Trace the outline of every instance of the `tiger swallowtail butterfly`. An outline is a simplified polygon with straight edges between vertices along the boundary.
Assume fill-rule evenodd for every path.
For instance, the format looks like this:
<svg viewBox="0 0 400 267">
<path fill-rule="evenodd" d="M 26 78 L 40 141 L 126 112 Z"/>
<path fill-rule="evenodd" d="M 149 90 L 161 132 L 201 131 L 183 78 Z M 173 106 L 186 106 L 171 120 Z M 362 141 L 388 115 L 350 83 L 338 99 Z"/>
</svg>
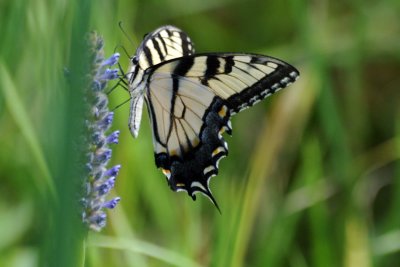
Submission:
<svg viewBox="0 0 400 267">
<path fill-rule="evenodd" d="M 128 82 L 131 99 L 130 105 L 129 128 L 133 136 L 137 137 L 140 125 L 143 101 L 146 103 L 151 122 L 156 166 L 161 169 L 173 191 L 186 191 L 195 201 L 195 193 L 200 192 L 207 196 L 219 210 L 218 205 L 210 190 L 209 184 L 210 178 L 218 174 L 218 161 L 228 155 L 228 146 L 222 135 L 225 132 L 231 135 L 232 131 L 230 117 L 244 109 L 249 107 L 295 81 L 299 76 L 298 70 L 289 64 L 274 58 L 256 54 L 234 53 L 213 53 L 195 54 L 193 43 L 186 33 L 173 26 L 163 26 L 146 35 L 135 54 L 130 60 L 130 65 L 125 77 Z"/>
</svg>

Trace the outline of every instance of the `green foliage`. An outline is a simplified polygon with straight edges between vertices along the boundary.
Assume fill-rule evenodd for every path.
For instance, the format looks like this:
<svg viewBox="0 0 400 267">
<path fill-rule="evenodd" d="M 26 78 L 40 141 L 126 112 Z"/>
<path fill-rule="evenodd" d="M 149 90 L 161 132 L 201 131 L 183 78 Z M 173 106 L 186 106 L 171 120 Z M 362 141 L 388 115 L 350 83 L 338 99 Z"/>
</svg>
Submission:
<svg viewBox="0 0 400 267">
<path fill-rule="evenodd" d="M 30 1 L 16 0 L 0 2 L 0 266 L 255 266 L 373 266 L 386 267 L 397 266 L 400 261 L 400 75 L 400 5 L 395 1 L 326 1 L 310 2 L 295 0 L 275 1 L 235 0 L 213 1 L 154 0 L 86 1 Z M 127 127 L 129 104 L 116 109 L 113 128 L 121 130 L 119 145 L 114 147 L 112 161 L 122 165 L 114 190 L 122 199 L 116 209 L 109 212 L 108 225 L 101 234 L 90 232 L 86 238 L 79 224 L 79 215 L 72 197 L 80 179 L 73 156 L 76 146 L 82 94 L 80 80 L 66 82 L 64 68 L 77 72 L 84 71 L 82 44 L 84 33 L 94 30 L 104 36 L 106 55 L 111 55 L 116 46 L 121 55 L 121 65 L 125 70 L 129 64 L 122 46 L 132 55 L 144 34 L 164 24 L 173 24 L 186 31 L 195 43 L 198 52 L 217 51 L 255 52 L 282 58 L 300 69 L 301 77 L 294 85 L 233 118 L 233 137 L 227 137 L 231 154 L 221 162 L 220 174 L 212 179 L 211 188 L 222 209 L 221 215 L 207 199 L 199 196 L 195 203 L 185 194 L 170 191 L 161 172 L 154 165 L 150 128 L 145 112 L 139 139 L 133 140 Z M 130 96 L 120 87 L 111 94 L 111 109 Z M 133 43 L 117 28 L 120 20 Z"/>
</svg>

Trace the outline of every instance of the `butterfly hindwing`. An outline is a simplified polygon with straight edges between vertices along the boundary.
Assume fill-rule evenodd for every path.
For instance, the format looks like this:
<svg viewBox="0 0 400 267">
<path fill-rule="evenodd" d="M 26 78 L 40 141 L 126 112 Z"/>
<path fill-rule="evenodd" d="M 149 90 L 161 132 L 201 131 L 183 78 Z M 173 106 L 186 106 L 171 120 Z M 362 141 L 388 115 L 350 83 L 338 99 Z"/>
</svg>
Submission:
<svg viewBox="0 0 400 267">
<path fill-rule="evenodd" d="M 221 134 L 225 132 L 231 133 L 230 116 L 256 103 L 284 87 L 295 81 L 299 74 L 295 68 L 284 62 L 274 58 L 258 55 L 231 53 L 214 53 L 201 55 L 189 55 L 163 62 L 146 70 L 145 74 L 147 78 L 145 99 L 148 107 L 153 129 L 153 136 L 156 164 L 166 176 L 171 189 L 175 191 L 186 190 L 194 199 L 196 191 L 206 195 L 217 205 L 211 193 L 209 186 L 209 179 L 218 173 L 218 161 L 228 153 L 227 144 Z"/>
</svg>

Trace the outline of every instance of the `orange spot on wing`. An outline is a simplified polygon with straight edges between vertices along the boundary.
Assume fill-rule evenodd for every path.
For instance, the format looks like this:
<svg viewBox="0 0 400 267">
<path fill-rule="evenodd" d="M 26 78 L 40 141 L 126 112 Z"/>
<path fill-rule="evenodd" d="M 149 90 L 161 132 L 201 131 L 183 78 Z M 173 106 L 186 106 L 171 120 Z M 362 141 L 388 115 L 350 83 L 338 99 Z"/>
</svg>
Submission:
<svg viewBox="0 0 400 267">
<path fill-rule="evenodd" d="M 171 174 L 171 171 L 167 169 L 162 169 L 163 174 L 167 176 L 168 178 Z"/>
<path fill-rule="evenodd" d="M 224 105 L 218 113 L 221 118 L 224 118 L 227 114 L 227 107 Z"/>
</svg>

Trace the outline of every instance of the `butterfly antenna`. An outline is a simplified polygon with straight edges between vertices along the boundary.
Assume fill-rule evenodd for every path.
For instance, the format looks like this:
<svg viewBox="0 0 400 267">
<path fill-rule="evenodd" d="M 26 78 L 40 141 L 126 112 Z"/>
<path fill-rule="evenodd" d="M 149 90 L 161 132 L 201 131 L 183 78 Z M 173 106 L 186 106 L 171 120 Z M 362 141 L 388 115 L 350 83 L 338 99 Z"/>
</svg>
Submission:
<svg viewBox="0 0 400 267">
<path fill-rule="evenodd" d="M 122 25 L 122 21 L 121 21 L 117 24 L 119 24 L 119 27 L 124 34 L 127 39 L 129 40 L 133 47 L 135 47 L 135 45 L 133 41 L 128 34 L 127 34 Z"/>
<path fill-rule="evenodd" d="M 133 98 L 131 97 L 129 98 L 120 104 L 119 104 L 115 107 L 111 110 L 114 111 L 120 107 L 128 102 Z"/>
<path fill-rule="evenodd" d="M 115 53 L 118 47 L 122 48 L 122 49 L 126 55 L 127 57 L 131 59 L 132 58 L 126 49 L 123 45 L 120 44 L 118 45 L 114 48 L 114 53 Z"/>
</svg>

